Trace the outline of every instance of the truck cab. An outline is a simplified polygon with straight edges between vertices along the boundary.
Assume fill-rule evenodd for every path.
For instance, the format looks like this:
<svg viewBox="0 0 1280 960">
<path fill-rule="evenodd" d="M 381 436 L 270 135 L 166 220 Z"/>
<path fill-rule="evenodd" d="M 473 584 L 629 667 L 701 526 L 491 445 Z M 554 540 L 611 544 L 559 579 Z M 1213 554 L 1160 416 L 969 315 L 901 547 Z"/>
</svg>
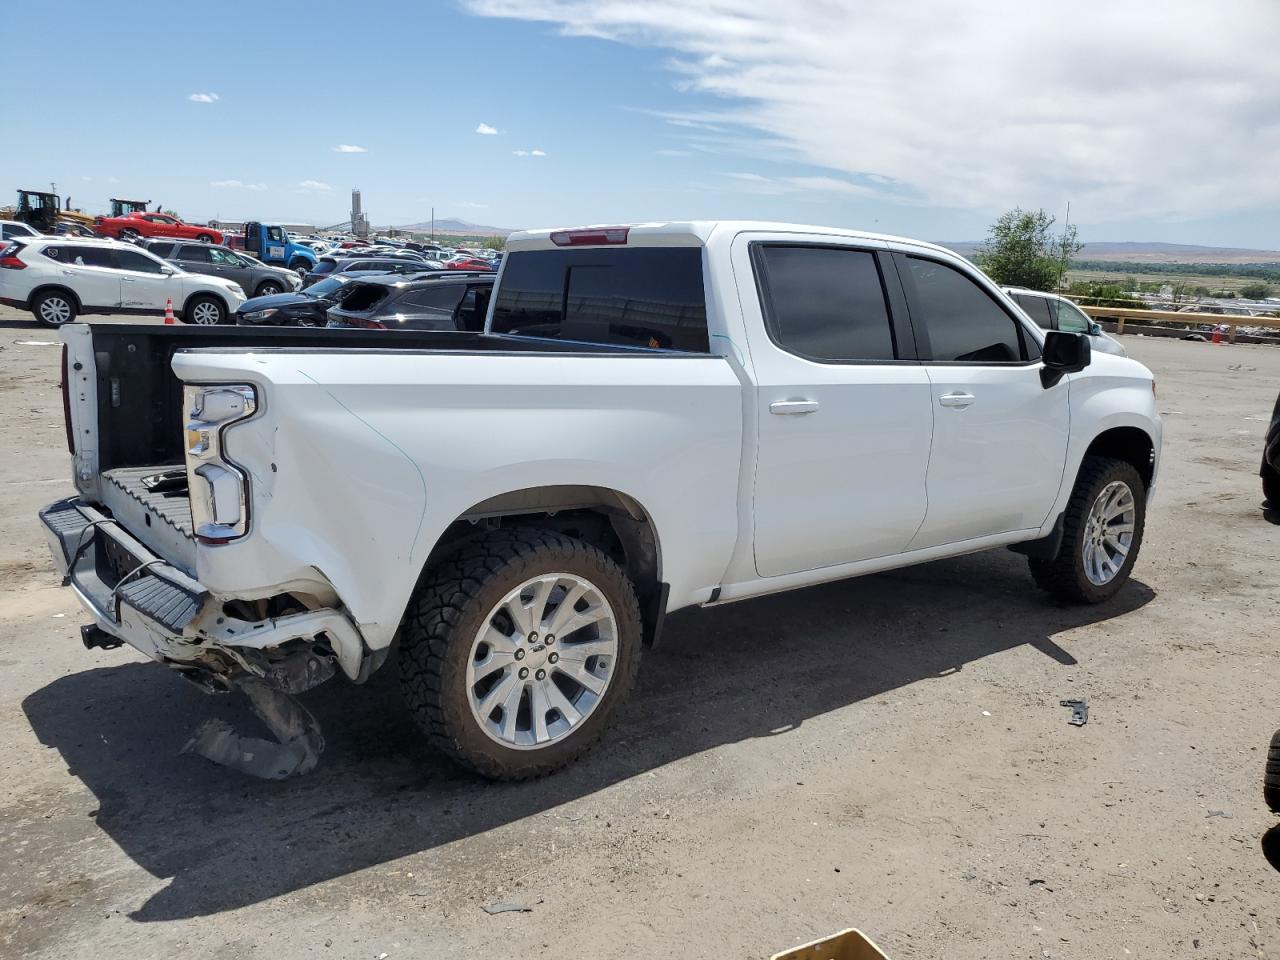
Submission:
<svg viewBox="0 0 1280 960">
<path fill-rule="evenodd" d="M 120 217 L 127 216 L 135 212 L 146 213 L 148 207 L 149 201 L 145 201 L 117 198 L 110 199 L 112 217 Z"/>
<path fill-rule="evenodd" d="M 272 265 L 287 267 L 304 276 L 317 262 L 317 256 L 310 247 L 291 241 L 283 225 L 254 222 L 246 222 L 243 232 L 243 248 L 262 262 Z"/>
</svg>

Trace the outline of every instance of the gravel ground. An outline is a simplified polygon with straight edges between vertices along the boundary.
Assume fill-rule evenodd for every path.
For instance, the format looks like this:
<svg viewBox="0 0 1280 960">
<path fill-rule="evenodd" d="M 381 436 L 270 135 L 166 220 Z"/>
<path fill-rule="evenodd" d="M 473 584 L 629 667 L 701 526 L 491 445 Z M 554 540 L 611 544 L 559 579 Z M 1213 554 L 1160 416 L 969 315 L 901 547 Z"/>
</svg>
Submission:
<svg viewBox="0 0 1280 960">
<path fill-rule="evenodd" d="M 0 957 L 109 957 L 430 957 L 755 958 L 852 925 L 866 930 L 892 958 L 1280 957 L 1280 834 L 1260 798 L 1263 757 L 1277 714 L 1278 528 L 1264 519 L 1257 469 L 1261 437 L 1280 379 L 1280 350 L 1122 337 L 1127 348 L 1156 371 L 1166 430 L 1164 466 L 1135 578 L 1112 603 L 1091 609 L 1054 606 L 1034 590 L 1021 558 L 1004 550 L 673 617 L 662 646 L 646 655 L 637 696 L 594 755 L 562 774 L 530 785 L 490 785 L 458 771 L 418 742 L 392 682 L 326 685 L 306 697 L 326 728 L 329 749 L 315 774 L 282 784 L 253 781 L 178 752 L 199 721 L 214 714 L 247 724 L 241 702 L 207 696 L 129 650 L 85 652 L 78 641 L 79 605 L 57 582 L 34 513 L 70 490 L 57 384 L 57 336 L 0 307 L 0 925 Z M 1069 727 L 1066 697 L 1089 698 L 1089 724 Z M 481 906 L 508 901 L 531 911 L 488 915 Z"/>
</svg>

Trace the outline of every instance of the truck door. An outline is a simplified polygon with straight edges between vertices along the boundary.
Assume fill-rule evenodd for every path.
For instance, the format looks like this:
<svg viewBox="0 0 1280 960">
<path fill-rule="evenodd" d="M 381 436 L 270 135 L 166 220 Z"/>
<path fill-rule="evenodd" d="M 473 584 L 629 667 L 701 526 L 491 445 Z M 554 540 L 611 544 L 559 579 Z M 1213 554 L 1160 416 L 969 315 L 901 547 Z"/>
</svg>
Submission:
<svg viewBox="0 0 1280 960">
<path fill-rule="evenodd" d="M 935 419 L 927 482 L 928 512 L 910 548 L 917 549 L 1013 532 L 1038 529 L 1045 521 L 1062 484 L 1069 428 L 1068 381 L 1045 390 L 1040 381 L 1039 342 L 985 281 L 957 264 L 923 255 L 897 254 L 895 259 L 908 301 L 924 371 L 928 374 Z"/>
<path fill-rule="evenodd" d="M 244 225 L 244 242 L 245 250 L 259 259 L 264 259 L 262 252 L 262 228 L 260 223 L 251 222 Z"/>
<path fill-rule="evenodd" d="M 734 242 L 734 266 L 756 378 L 755 401 L 758 432 L 754 495 L 755 563 L 760 576 L 770 577 L 901 553 L 914 536 L 926 514 L 925 480 L 934 418 L 929 379 L 915 357 L 915 346 L 892 261 L 882 245 L 798 235 L 743 234 Z"/>
</svg>

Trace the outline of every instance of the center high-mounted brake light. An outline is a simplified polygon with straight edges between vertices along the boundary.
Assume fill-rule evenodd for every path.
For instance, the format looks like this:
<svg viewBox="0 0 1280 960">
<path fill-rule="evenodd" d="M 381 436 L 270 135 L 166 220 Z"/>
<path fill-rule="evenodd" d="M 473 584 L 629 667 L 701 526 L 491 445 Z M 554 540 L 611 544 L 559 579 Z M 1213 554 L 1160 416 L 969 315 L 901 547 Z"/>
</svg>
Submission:
<svg viewBox="0 0 1280 960">
<path fill-rule="evenodd" d="M 628 241 L 629 227 L 604 227 L 591 229 L 561 231 L 551 232 L 550 237 L 551 241 L 558 246 L 626 245 Z"/>
</svg>

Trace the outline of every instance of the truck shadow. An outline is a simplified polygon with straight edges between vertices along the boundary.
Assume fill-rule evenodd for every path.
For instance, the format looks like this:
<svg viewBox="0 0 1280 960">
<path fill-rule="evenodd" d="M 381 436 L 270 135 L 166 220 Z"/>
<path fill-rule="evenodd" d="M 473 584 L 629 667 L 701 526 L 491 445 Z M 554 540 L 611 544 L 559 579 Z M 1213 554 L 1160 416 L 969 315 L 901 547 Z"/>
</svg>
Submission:
<svg viewBox="0 0 1280 960">
<path fill-rule="evenodd" d="M 143 870 L 172 882 L 131 915 L 138 922 L 190 918 L 242 907 L 518 821 L 686 756 L 750 738 L 776 737 L 776 750 L 787 750 L 786 734 L 813 717 L 908 684 L 933 679 L 945 686 L 949 675 L 984 657 L 1029 643 L 1065 666 L 1077 661 L 1051 638 L 1081 625 L 1126 615 L 1155 597 L 1150 587 L 1133 580 L 1112 602 L 1093 608 L 1057 606 L 1032 589 L 1021 557 L 996 551 L 672 617 L 661 646 L 646 653 L 638 691 L 602 744 L 588 757 L 554 777 L 527 784 L 490 784 L 459 770 L 422 743 L 400 702 L 393 669 L 363 688 L 335 682 L 306 695 L 325 730 L 329 748 L 315 773 L 289 782 L 259 782 L 178 752 L 198 723 L 214 713 L 247 730 L 253 723 L 242 698 L 209 698 L 156 665 L 135 662 L 61 677 L 27 697 L 22 704 L 39 741 L 55 749 L 100 802 L 95 821 Z M 43 821 L 56 843 L 57 818 Z"/>
</svg>

